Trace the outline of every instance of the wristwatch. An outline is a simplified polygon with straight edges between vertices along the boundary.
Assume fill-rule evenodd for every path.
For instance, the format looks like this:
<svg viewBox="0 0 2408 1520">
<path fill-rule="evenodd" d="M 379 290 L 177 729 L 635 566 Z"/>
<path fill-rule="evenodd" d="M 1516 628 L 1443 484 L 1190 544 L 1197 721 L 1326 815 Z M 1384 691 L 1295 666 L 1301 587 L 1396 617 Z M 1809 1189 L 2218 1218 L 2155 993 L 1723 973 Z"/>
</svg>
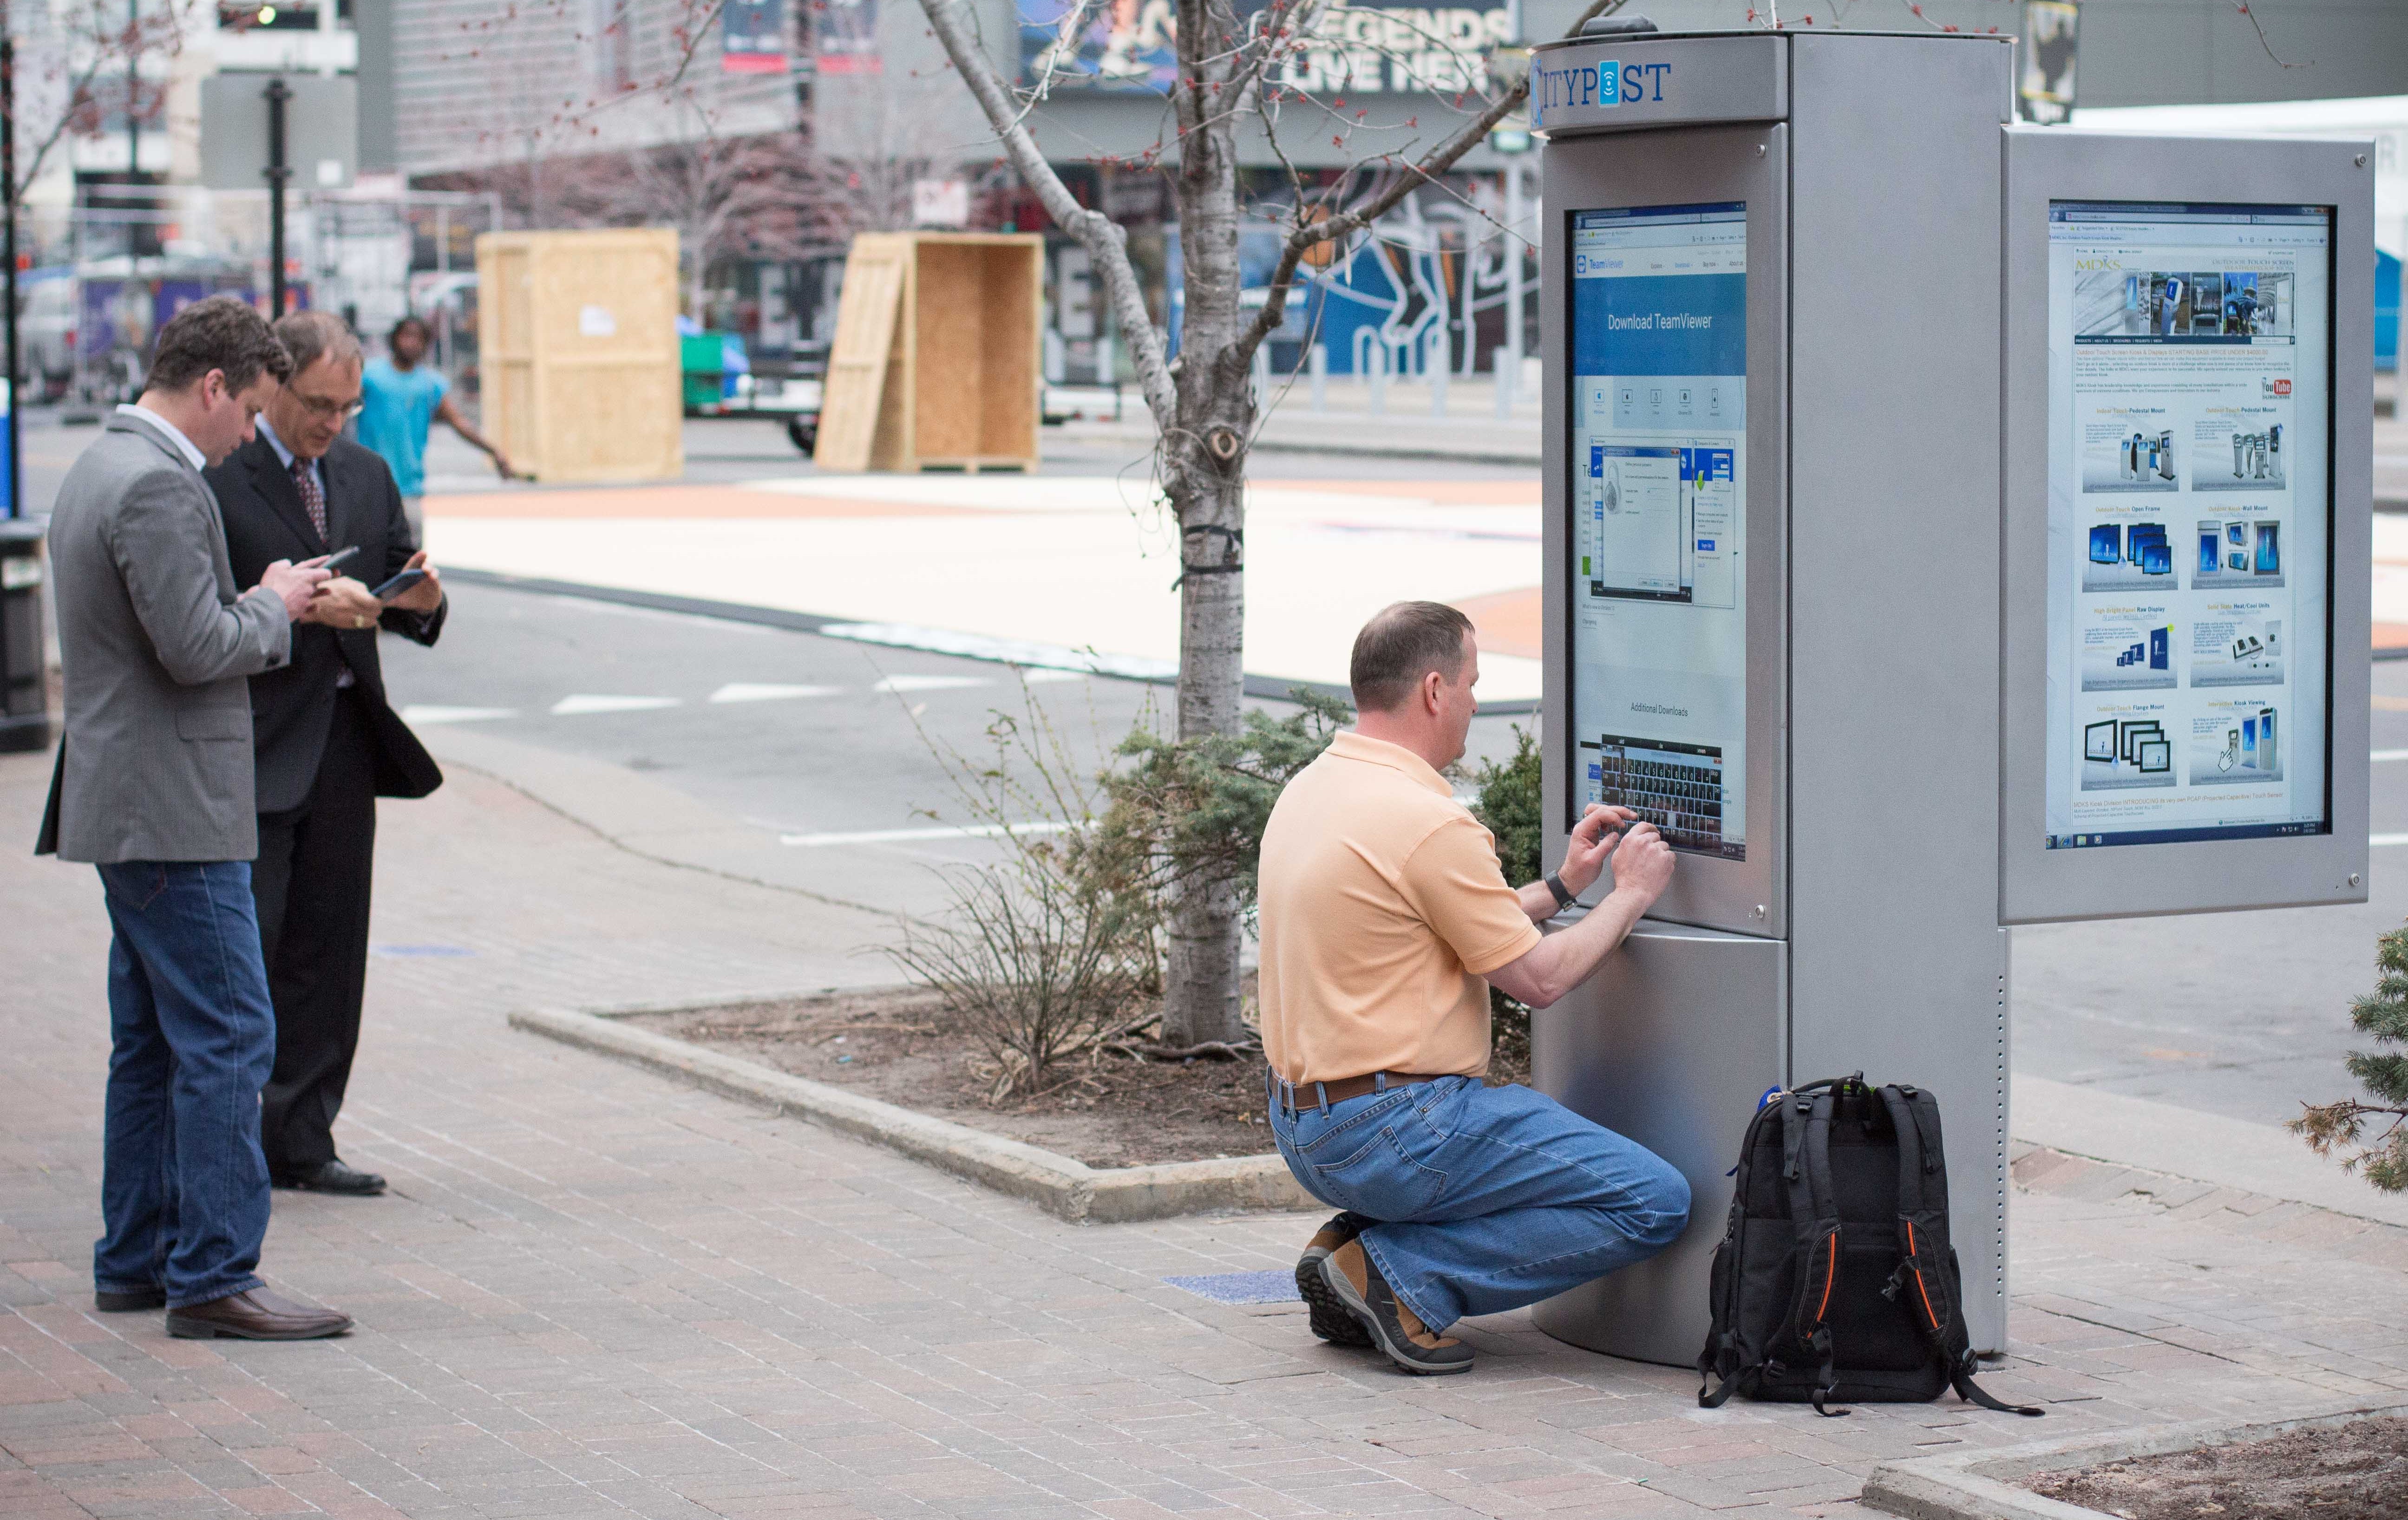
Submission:
<svg viewBox="0 0 2408 1520">
<path fill-rule="evenodd" d="M 1568 909 L 1577 900 L 1577 896 L 1565 885 L 1557 873 L 1550 871 L 1544 876 L 1543 882 L 1555 899 L 1558 911 Z"/>
</svg>

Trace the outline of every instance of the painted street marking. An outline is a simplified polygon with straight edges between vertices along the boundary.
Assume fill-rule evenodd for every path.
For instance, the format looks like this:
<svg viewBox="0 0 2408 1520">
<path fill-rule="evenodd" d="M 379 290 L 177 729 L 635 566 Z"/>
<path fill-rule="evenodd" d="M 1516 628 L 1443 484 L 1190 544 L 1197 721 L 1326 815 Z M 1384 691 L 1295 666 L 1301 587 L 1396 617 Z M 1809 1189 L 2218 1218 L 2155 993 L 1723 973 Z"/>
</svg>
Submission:
<svg viewBox="0 0 2408 1520">
<path fill-rule="evenodd" d="M 2408 760 L 2408 749 L 2376 750 L 2371 753 L 2370 758 L 2372 762 L 2386 762 Z"/>
<path fill-rule="evenodd" d="M 786 846 L 817 847 L 970 838 L 995 838 L 1009 834 L 1015 836 L 1064 832 L 1077 825 L 1054 821 L 1033 821 L 1005 825 L 939 826 L 843 833 L 800 834 L 781 835 L 780 842 Z"/>
<path fill-rule="evenodd" d="M 712 693 L 708 700 L 714 704 L 755 702 L 784 699 L 813 697 L 838 694 L 843 688 L 824 685 L 730 682 Z"/>
<path fill-rule="evenodd" d="M 2408 844 L 2408 833 L 2371 834 L 2369 843 L 2373 847 L 2395 846 Z"/>
<path fill-rule="evenodd" d="M 1029 667 L 1050 667 L 1151 681 L 1166 681 L 1177 677 L 1177 661 L 1119 655 L 1032 641 L 1010 639 L 903 624 L 830 624 L 817 630 L 823 636 L 995 661 Z"/>
<path fill-rule="evenodd" d="M 981 686 L 991 684 L 986 678 L 928 675 L 898 675 L 880 681 L 873 689 L 878 693 L 890 694 Z"/>
<path fill-rule="evenodd" d="M 407 724 L 420 726 L 496 720 L 517 716 L 516 710 L 475 707 L 431 705 L 408 705 L 401 710 L 399 715 Z"/>
<path fill-rule="evenodd" d="M 679 699 L 670 697 L 580 694 L 565 697 L 548 710 L 551 715 L 577 715 L 656 710 L 680 705 Z"/>
</svg>

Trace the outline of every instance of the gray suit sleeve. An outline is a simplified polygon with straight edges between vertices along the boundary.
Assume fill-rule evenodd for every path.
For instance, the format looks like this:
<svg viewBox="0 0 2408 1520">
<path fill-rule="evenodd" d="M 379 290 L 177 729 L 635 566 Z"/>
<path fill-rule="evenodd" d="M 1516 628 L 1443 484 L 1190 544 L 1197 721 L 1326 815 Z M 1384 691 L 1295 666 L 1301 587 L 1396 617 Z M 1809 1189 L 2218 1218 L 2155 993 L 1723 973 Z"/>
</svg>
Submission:
<svg viewBox="0 0 2408 1520">
<path fill-rule="evenodd" d="M 283 665 L 290 657 L 291 622 L 281 600 L 264 592 L 241 596 L 230 606 L 222 602 L 213 566 L 225 549 L 212 538 L 217 530 L 197 494 L 207 488 L 168 467 L 147 471 L 128 486 L 115 516 L 110 550 L 137 617 L 165 669 L 179 684 L 197 685 L 236 676 L 248 676 Z"/>
</svg>

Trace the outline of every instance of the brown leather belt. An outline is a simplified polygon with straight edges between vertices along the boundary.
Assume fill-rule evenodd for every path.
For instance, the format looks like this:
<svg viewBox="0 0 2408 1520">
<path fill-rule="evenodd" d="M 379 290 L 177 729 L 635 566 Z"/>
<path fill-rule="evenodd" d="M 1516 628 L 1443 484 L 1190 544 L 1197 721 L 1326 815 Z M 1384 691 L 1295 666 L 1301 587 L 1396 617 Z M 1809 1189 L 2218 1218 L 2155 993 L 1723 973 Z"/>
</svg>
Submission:
<svg viewBox="0 0 2408 1520">
<path fill-rule="evenodd" d="M 1293 1085 L 1298 1107 L 1310 1102 L 1317 1104 L 1326 1091 L 1326 1101 L 1333 1104 L 1378 1090 L 1380 1077 L 1384 1075 L 1388 1088 L 1440 1080 L 1458 1073 L 1421 1074 L 1390 1071 L 1383 1073 L 1373 1073 L 1324 1083 L 1300 1083 Z"/>
</svg>

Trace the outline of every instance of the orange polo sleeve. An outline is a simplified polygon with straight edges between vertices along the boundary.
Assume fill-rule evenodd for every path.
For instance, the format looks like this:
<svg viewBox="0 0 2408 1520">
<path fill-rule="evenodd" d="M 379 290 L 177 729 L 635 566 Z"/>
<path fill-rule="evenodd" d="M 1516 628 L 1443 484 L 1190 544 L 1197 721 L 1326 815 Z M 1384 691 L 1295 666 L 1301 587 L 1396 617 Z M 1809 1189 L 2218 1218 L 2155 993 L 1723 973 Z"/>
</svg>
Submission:
<svg viewBox="0 0 2408 1520">
<path fill-rule="evenodd" d="M 1399 886 L 1405 898 L 1471 974 L 1483 975 L 1523 955 L 1540 942 L 1541 933 L 1522 910 L 1517 894 L 1505 882 L 1491 833 L 1468 814 L 1452 818 L 1432 831 L 1406 860 Z"/>
</svg>

